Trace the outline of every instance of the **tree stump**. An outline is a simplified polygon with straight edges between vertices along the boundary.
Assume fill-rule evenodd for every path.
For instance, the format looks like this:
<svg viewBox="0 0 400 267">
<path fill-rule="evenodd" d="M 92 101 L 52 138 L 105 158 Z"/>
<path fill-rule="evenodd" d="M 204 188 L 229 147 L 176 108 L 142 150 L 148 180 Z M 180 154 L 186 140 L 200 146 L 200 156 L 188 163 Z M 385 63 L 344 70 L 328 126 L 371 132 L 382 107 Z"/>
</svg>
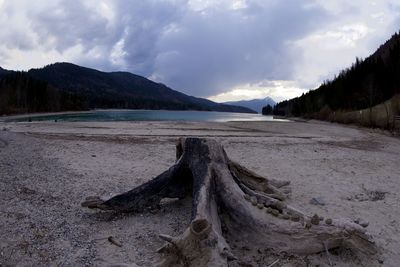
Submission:
<svg viewBox="0 0 400 267">
<path fill-rule="evenodd" d="M 182 198 L 192 195 L 192 212 L 190 225 L 182 235 L 175 237 L 160 234 L 160 238 L 166 241 L 166 245 L 157 251 L 166 255 L 158 266 L 226 266 L 236 259 L 223 235 L 221 224 L 228 229 L 223 233 L 234 235 L 236 239 L 248 240 L 256 247 L 262 249 L 271 249 L 278 253 L 283 252 L 291 254 L 311 254 L 342 246 L 366 253 L 376 253 L 375 246 L 365 229 L 358 224 L 342 219 L 328 219 L 322 222 L 317 215 L 311 217 L 296 209 L 285 204 L 285 200 L 289 192 L 286 188 L 290 183 L 262 177 L 230 160 L 222 146 L 213 139 L 188 138 L 179 140 L 176 150 L 177 161 L 174 165 L 160 175 L 136 188 L 105 201 L 97 197 L 89 197 L 82 203 L 84 207 L 123 212 L 139 212 L 151 207 L 157 207 L 163 198 Z"/>
</svg>

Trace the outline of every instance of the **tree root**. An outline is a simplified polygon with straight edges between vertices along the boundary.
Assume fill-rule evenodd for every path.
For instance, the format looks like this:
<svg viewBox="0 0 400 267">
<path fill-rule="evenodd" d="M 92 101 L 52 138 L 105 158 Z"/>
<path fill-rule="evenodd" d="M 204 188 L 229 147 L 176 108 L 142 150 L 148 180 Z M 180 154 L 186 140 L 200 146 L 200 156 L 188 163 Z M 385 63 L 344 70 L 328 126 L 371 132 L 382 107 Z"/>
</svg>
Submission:
<svg viewBox="0 0 400 267">
<path fill-rule="evenodd" d="M 283 252 L 293 254 L 309 254 L 322 252 L 328 249 L 344 246 L 363 253 L 377 253 L 374 243 L 363 227 L 355 223 L 342 219 L 328 219 L 324 222 L 316 215 L 310 217 L 298 210 L 285 204 L 285 200 L 290 192 L 287 188 L 289 182 L 264 178 L 230 160 L 221 145 L 210 139 L 188 138 L 180 139 L 177 145 L 177 162 L 166 171 L 145 184 L 105 201 L 97 197 L 90 197 L 81 205 L 86 207 L 123 212 L 139 212 L 158 205 L 162 198 L 183 198 L 188 195 L 192 195 L 192 213 L 190 225 L 182 235 L 175 237 L 160 234 L 160 238 L 168 243 L 157 251 L 165 255 L 159 266 L 227 266 L 229 261 L 237 261 L 222 233 L 221 220 L 226 228 L 226 234 L 234 235 L 236 239 L 249 240 L 255 247 L 271 249 L 278 253 Z"/>
</svg>

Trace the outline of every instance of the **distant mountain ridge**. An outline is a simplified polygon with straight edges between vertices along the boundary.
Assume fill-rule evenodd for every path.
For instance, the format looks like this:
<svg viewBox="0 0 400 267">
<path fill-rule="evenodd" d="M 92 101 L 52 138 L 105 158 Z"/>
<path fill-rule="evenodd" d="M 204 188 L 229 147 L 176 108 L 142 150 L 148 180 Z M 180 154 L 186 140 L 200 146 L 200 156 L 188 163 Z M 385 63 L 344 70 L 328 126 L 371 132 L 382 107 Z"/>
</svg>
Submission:
<svg viewBox="0 0 400 267">
<path fill-rule="evenodd" d="M 263 107 L 269 105 L 273 107 L 277 103 L 270 97 L 265 97 L 267 98 L 257 99 L 247 100 L 233 101 L 223 102 L 223 104 L 225 104 L 239 106 L 245 107 L 255 111 L 259 113 L 261 113 Z"/>
<path fill-rule="evenodd" d="M 213 102 L 209 100 L 190 96 L 174 90 L 162 84 L 154 82 L 144 77 L 127 72 L 104 72 L 94 69 L 84 67 L 69 63 L 55 63 L 39 69 L 32 69 L 18 77 L 26 75 L 39 81 L 44 81 L 52 88 L 51 91 L 60 91 L 60 95 L 64 96 L 69 95 L 73 101 L 80 104 L 74 109 L 111 108 L 146 109 L 189 110 L 217 111 L 249 113 L 255 113 L 251 110 L 243 107 L 222 104 Z M 3 78 L 15 72 L 8 72 L 1 69 L 0 74 Z M 15 83 L 9 83 L 8 88 L 9 95 L 11 93 L 10 84 L 15 85 Z M 23 87 L 25 91 L 30 89 Z M 17 86 L 22 86 L 19 82 Z"/>
</svg>

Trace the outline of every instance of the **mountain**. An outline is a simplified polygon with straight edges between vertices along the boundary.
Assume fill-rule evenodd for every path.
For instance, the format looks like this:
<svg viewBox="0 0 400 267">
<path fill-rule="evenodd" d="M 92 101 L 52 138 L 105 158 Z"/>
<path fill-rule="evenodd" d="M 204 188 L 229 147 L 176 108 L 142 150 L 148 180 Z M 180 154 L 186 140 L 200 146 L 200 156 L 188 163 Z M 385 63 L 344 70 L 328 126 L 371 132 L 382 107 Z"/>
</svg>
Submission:
<svg viewBox="0 0 400 267">
<path fill-rule="evenodd" d="M 186 95 L 170 88 L 160 83 L 156 83 L 143 77 L 127 72 L 103 72 L 93 69 L 83 67 L 69 63 L 55 63 L 39 69 L 32 69 L 27 72 L 6 71 L 0 68 L 0 114 L 73 110 L 84 110 L 98 108 L 158 109 L 175 110 L 194 110 L 252 113 L 256 113 L 248 108 L 217 103 L 209 100 Z"/>
<path fill-rule="evenodd" d="M 261 113 L 263 107 L 269 105 L 273 107 L 276 103 L 272 98 L 268 97 L 261 99 L 246 100 L 234 101 L 224 102 L 223 104 L 239 106 L 245 107 L 255 111 L 259 113 Z"/>
<path fill-rule="evenodd" d="M 377 49 L 375 53 L 363 60 L 357 58 L 355 63 L 350 67 L 340 72 L 339 75 L 330 81 L 324 82 L 320 87 L 305 94 L 299 97 L 281 102 L 276 105 L 274 111 L 275 115 L 304 116 L 333 120 L 337 119 L 338 112 L 348 112 L 369 109 L 386 101 L 392 98 L 396 95 L 400 94 L 400 33 L 395 33 L 392 37 Z M 389 121 L 390 113 L 396 114 L 395 110 L 391 111 L 385 106 L 385 116 Z M 371 110 L 369 114 L 370 119 L 375 116 Z"/>
<path fill-rule="evenodd" d="M 104 72 L 68 63 L 56 63 L 40 69 L 32 69 L 28 71 L 29 75 L 40 80 L 46 81 L 51 85 L 63 91 L 77 94 L 83 97 L 87 100 L 89 108 L 119 108 L 142 109 L 159 109 L 182 110 L 201 110 L 252 113 L 252 111 L 246 108 L 220 104 L 204 99 L 186 95 L 170 88 L 163 84 L 154 82 L 141 76 L 126 72 Z"/>
</svg>

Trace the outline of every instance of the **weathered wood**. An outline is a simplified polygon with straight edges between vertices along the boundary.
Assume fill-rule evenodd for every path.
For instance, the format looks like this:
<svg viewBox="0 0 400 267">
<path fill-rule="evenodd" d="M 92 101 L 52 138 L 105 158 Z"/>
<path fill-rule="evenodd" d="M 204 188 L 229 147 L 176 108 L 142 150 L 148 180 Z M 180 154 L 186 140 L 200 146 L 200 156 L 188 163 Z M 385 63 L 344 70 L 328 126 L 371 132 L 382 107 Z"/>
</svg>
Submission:
<svg viewBox="0 0 400 267">
<path fill-rule="evenodd" d="M 371 253 L 376 251 L 375 245 L 362 226 L 344 219 L 320 221 L 318 217 L 311 217 L 296 209 L 285 204 L 288 191 L 283 189 L 288 186 L 290 182 L 282 182 L 260 176 L 232 161 L 228 158 L 222 146 L 212 139 L 187 138 L 180 139 L 177 145 L 177 162 L 169 169 L 152 180 L 134 189 L 105 201 L 90 196 L 82 205 L 86 207 L 126 212 L 139 211 L 158 205 L 162 198 L 182 198 L 190 194 L 192 195 L 192 211 L 191 222 L 188 228 L 180 237 L 159 236 L 168 243 L 158 251 L 166 255 L 159 266 L 227 266 L 229 262 L 236 260 L 222 233 L 221 226 L 222 221 L 227 229 L 226 233 L 234 235 L 236 239 L 246 239 L 260 249 L 268 248 L 278 252 L 298 254 L 310 254 L 341 246 L 345 246 L 359 251 Z"/>
</svg>

